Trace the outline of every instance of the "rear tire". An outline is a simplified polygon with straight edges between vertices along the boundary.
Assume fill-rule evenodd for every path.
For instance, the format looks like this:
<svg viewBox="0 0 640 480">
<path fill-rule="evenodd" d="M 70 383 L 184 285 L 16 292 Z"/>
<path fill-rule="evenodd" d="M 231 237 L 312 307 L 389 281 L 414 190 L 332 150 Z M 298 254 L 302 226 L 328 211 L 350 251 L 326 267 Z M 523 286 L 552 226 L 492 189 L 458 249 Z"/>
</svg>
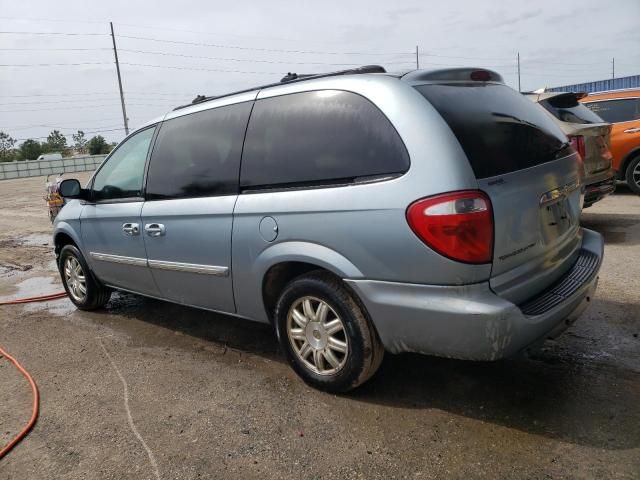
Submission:
<svg viewBox="0 0 640 480">
<path fill-rule="evenodd" d="M 275 320 L 279 340 L 288 361 L 297 374 L 308 384 L 321 390 L 336 393 L 352 390 L 372 377 L 380 365 L 384 356 L 384 348 L 363 307 L 353 293 L 338 279 L 328 272 L 316 271 L 296 278 L 286 286 L 277 302 L 275 310 Z"/>
<path fill-rule="evenodd" d="M 640 194 L 640 155 L 638 155 L 632 159 L 627 167 L 625 177 L 626 182 L 630 189 L 636 194 Z"/>
<path fill-rule="evenodd" d="M 59 256 L 58 266 L 63 284 L 66 292 L 69 298 L 79 310 L 94 310 L 103 307 L 109 300 L 111 296 L 112 290 L 100 284 L 93 275 L 80 251 L 73 245 L 67 245 L 63 247 Z"/>
</svg>

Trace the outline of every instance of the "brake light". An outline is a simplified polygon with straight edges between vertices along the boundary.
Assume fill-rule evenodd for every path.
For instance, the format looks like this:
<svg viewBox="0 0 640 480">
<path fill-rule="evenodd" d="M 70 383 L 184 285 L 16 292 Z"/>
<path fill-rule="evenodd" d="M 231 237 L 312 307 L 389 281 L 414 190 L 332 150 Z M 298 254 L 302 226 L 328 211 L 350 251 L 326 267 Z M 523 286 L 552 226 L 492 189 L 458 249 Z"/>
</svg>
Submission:
<svg viewBox="0 0 640 480">
<path fill-rule="evenodd" d="M 490 81 L 491 79 L 491 72 L 484 70 L 475 70 L 470 73 L 470 79 L 474 81 Z"/>
<path fill-rule="evenodd" d="M 490 200 L 485 194 L 479 191 L 460 191 L 427 198 L 416 201 L 409 206 L 406 213 L 407 220 L 414 233 L 428 246 L 437 252 L 451 259 L 463 262 L 478 264 L 490 262 L 492 258 L 493 242 L 493 220 Z"/>
<path fill-rule="evenodd" d="M 584 136 L 568 136 L 571 145 L 574 149 L 580 156 L 581 160 L 584 160 L 586 153 L 585 147 Z"/>
</svg>

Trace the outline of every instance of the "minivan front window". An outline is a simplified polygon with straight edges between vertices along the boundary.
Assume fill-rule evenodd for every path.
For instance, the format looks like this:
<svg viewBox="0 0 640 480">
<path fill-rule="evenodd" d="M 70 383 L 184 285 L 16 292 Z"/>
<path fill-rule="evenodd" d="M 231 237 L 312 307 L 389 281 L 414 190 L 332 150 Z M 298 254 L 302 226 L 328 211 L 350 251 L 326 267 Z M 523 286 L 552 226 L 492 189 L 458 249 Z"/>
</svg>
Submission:
<svg viewBox="0 0 640 480">
<path fill-rule="evenodd" d="M 571 152 L 566 146 L 567 138 L 549 115 L 518 92 L 502 84 L 454 83 L 450 84 L 429 84 L 415 87 L 419 92 L 429 101 L 445 120 L 457 138 L 468 159 L 477 178 L 486 178 L 525 169 L 557 159 Z"/>
<path fill-rule="evenodd" d="M 145 166 L 148 151 L 155 128 L 148 128 L 133 135 L 118 147 L 99 170 L 94 179 L 92 193 L 94 201 L 115 199 L 142 197 L 143 182 Z"/>
</svg>

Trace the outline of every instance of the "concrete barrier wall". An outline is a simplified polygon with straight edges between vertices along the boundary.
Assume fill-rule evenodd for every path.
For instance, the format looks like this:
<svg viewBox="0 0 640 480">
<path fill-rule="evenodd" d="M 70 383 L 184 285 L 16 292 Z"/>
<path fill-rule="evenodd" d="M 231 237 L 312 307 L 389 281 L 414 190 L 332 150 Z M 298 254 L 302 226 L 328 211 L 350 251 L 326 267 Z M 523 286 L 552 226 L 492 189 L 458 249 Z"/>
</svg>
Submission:
<svg viewBox="0 0 640 480">
<path fill-rule="evenodd" d="M 102 162 L 107 155 L 87 155 L 87 156 L 67 158 L 56 160 L 42 160 L 24 161 L 0 162 L 0 180 L 26 177 L 41 176 L 52 174 L 77 172 L 84 171 L 94 171 Z"/>
</svg>

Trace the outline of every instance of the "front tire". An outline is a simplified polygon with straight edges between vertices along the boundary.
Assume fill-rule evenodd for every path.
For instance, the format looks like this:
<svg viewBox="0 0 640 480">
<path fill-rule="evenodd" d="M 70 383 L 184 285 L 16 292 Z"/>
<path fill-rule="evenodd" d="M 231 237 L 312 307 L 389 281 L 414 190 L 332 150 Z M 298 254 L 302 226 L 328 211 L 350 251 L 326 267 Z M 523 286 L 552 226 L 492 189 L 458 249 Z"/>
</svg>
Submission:
<svg viewBox="0 0 640 480">
<path fill-rule="evenodd" d="M 313 272 L 297 278 L 286 286 L 277 303 L 275 310 L 275 318 L 279 341 L 291 366 L 306 383 L 316 388 L 333 393 L 345 392 L 357 387 L 372 377 L 382 362 L 385 350 L 363 307 L 341 281 L 327 272 Z"/>
<path fill-rule="evenodd" d="M 111 290 L 98 282 L 94 277 L 80 251 L 73 245 L 67 245 L 62 248 L 58 262 L 58 266 L 65 290 L 69 298 L 79 310 L 94 310 L 103 307 L 109 300 L 111 296 Z"/>
<path fill-rule="evenodd" d="M 640 194 L 640 155 L 638 155 L 632 159 L 627 168 L 625 177 L 627 184 L 632 191 L 637 194 Z"/>
</svg>

